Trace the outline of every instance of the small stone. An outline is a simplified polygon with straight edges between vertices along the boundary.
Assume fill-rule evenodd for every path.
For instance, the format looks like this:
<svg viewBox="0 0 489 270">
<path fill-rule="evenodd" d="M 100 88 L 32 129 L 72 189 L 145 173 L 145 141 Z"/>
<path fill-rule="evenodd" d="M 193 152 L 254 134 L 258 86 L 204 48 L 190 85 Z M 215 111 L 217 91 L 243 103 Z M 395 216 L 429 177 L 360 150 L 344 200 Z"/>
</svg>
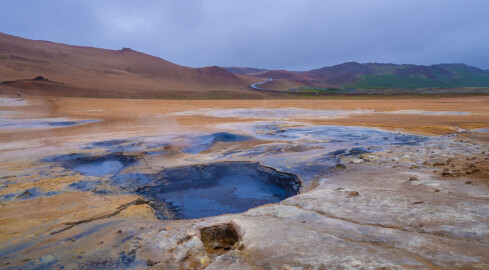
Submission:
<svg viewBox="0 0 489 270">
<path fill-rule="evenodd" d="M 474 165 L 476 164 L 470 163 L 464 167 L 465 173 L 466 174 L 472 174 L 479 171 L 479 169 Z"/>
<path fill-rule="evenodd" d="M 414 164 L 410 166 L 409 169 L 419 169 L 419 166 L 415 164 Z"/>
<path fill-rule="evenodd" d="M 216 241 L 211 244 L 210 245 L 213 249 L 217 249 L 221 247 L 220 243 Z"/>
<path fill-rule="evenodd" d="M 472 184 L 472 181 L 466 181 L 465 184 Z"/>
<path fill-rule="evenodd" d="M 416 204 L 422 204 L 425 202 L 421 201 L 417 201 L 412 203 L 413 205 Z"/>
<path fill-rule="evenodd" d="M 356 191 L 350 191 L 348 197 L 355 197 L 359 196 L 359 193 Z"/>
<path fill-rule="evenodd" d="M 77 240 L 75 238 L 72 238 L 68 239 L 65 243 L 75 242 Z"/>
<path fill-rule="evenodd" d="M 283 266 L 282 264 L 281 270 L 292 270 L 292 267 L 286 264 L 284 264 Z"/>
<path fill-rule="evenodd" d="M 353 159 L 348 163 L 353 164 L 361 164 L 365 163 L 365 160 L 361 159 Z"/>
<path fill-rule="evenodd" d="M 416 181 L 419 179 L 415 176 L 413 176 L 409 178 L 409 181 Z"/>
<path fill-rule="evenodd" d="M 363 160 L 365 162 L 370 162 L 371 160 L 369 156 L 361 155 L 358 157 Z"/>
<path fill-rule="evenodd" d="M 460 172 L 461 171 L 457 170 L 452 171 L 447 168 L 444 168 L 442 172 L 442 176 L 446 177 L 450 176 L 451 177 L 456 177 L 460 176 Z"/>
<path fill-rule="evenodd" d="M 33 193 L 29 190 L 25 190 L 24 192 L 16 196 L 16 198 L 27 198 L 33 196 Z"/>
<path fill-rule="evenodd" d="M 122 233 L 122 230 L 118 230 L 117 233 L 120 234 Z"/>
<path fill-rule="evenodd" d="M 336 166 L 336 169 L 342 169 L 342 170 L 346 169 L 346 165 L 339 163 L 340 164 L 336 164 L 335 168 Z"/>
<path fill-rule="evenodd" d="M 440 190 L 439 189 L 435 189 L 434 192 L 440 192 Z"/>
</svg>

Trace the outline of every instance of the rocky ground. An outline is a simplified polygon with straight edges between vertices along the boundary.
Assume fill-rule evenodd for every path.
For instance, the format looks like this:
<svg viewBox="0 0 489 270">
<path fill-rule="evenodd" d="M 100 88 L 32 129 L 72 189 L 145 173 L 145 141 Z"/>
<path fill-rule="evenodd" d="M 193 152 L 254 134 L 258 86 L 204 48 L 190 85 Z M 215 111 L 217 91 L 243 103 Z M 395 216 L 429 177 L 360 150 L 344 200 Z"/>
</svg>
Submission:
<svg viewBox="0 0 489 270">
<path fill-rule="evenodd" d="M 279 269 L 489 269 L 489 134 L 484 132 L 461 132 L 451 135 L 422 137 L 367 129 L 331 129 L 310 125 L 270 124 L 227 126 L 228 133 L 193 133 L 186 137 L 128 137 L 124 140 L 98 136 L 76 141 L 69 139 L 62 143 L 25 141 L 3 145 L 1 150 L 0 179 L 0 264 L 2 269 L 35 269 L 40 268 L 63 269 Z M 200 177 L 212 179 L 215 174 L 201 164 L 224 164 L 221 162 L 261 163 L 258 172 L 273 178 L 297 176 L 303 183 L 300 194 L 238 213 L 175 220 L 175 210 L 141 191 L 140 187 L 157 187 L 160 179 L 169 179 L 187 166 Z M 101 176 L 89 166 L 110 160 L 109 167 L 101 167 Z M 323 137 L 340 131 L 343 142 Z M 259 165 L 243 165 L 239 170 Z M 212 128 L 222 131 L 223 127 L 218 125 Z"/>
</svg>

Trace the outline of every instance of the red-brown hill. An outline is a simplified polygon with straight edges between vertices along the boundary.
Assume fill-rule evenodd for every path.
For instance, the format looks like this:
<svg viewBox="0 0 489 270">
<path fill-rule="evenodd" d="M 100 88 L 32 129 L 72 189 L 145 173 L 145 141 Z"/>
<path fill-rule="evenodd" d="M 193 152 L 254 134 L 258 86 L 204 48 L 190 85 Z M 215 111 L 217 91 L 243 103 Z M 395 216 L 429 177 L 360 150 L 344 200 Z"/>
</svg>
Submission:
<svg viewBox="0 0 489 270">
<path fill-rule="evenodd" d="M 31 40 L 0 33 L 0 82 L 9 82 L 1 84 L 1 91 L 9 92 L 22 90 L 26 93 L 45 95 L 78 96 L 137 97 L 189 97 L 206 98 L 249 95 L 254 96 L 264 94 L 248 89 L 249 85 L 260 80 L 249 76 L 233 74 L 220 67 L 191 68 L 175 64 L 163 59 L 125 48 L 121 50 L 112 50 L 61 44 L 52 42 Z M 49 81 L 29 80 L 41 76 Z"/>
</svg>

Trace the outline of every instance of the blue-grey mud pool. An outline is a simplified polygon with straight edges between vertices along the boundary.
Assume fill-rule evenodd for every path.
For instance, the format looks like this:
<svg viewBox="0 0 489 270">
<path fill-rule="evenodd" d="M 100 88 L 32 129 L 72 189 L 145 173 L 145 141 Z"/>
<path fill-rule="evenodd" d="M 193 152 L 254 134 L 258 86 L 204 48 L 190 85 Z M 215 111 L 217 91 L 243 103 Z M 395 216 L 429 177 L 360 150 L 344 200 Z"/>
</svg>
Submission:
<svg viewBox="0 0 489 270">
<path fill-rule="evenodd" d="M 487 104 L 451 107 L 460 100 L 396 104 L 396 110 L 388 110 L 380 103 L 317 102 L 314 108 L 277 101 L 272 104 L 240 101 L 215 104 L 209 101 L 177 101 L 107 100 L 67 98 L 44 101 L 5 97 L 0 100 L 0 234 L 0 265 L 2 269 L 350 269 L 488 269 L 489 262 L 489 142 Z M 132 114 L 121 114 L 122 108 L 132 107 Z"/>
</svg>

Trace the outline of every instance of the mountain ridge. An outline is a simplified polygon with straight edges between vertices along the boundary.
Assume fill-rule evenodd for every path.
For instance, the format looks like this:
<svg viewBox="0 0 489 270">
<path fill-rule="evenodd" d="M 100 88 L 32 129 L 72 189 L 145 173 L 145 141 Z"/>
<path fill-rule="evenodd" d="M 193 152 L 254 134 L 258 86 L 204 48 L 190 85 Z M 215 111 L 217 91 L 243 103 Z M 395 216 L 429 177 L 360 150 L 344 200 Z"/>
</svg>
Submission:
<svg viewBox="0 0 489 270">
<path fill-rule="evenodd" d="M 113 50 L 84 46 L 70 45 L 47 41 L 31 40 L 6 34 L 0 32 L 0 93 L 15 93 L 20 91 L 35 95 L 130 98 L 255 98 L 267 98 L 281 96 L 297 96 L 301 94 L 294 90 L 309 89 L 322 92 L 338 89 L 372 89 L 376 90 L 389 89 L 414 89 L 437 88 L 450 89 L 472 87 L 489 87 L 489 70 L 484 70 L 461 63 L 449 64 L 424 65 L 381 63 L 366 63 L 350 62 L 304 71 L 272 70 L 249 67 L 225 67 L 213 66 L 194 68 L 179 65 L 158 57 L 133 50 L 125 47 L 119 50 Z M 261 84 L 259 88 L 273 91 L 258 91 L 249 86 L 255 83 L 262 82 L 270 78 L 274 79 Z M 39 76 L 46 80 L 35 80 Z"/>
<path fill-rule="evenodd" d="M 319 68 L 301 72 L 280 70 L 271 70 L 257 75 L 244 73 L 251 76 L 256 76 L 270 78 L 274 79 L 279 82 L 273 82 L 268 85 L 278 84 L 282 80 L 287 80 L 289 85 L 296 83 L 298 87 L 333 88 L 383 89 L 388 88 L 394 88 L 398 89 L 403 88 L 409 89 L 422 88 L 448 88 L 471 87 L 489 87 L 489 71 L 461 63 L 450 64 L 446 63 L 429 65 L 400 64 L 384 63 L 368 63 L 346 62 L 341 64 Z"/>
</svg>

